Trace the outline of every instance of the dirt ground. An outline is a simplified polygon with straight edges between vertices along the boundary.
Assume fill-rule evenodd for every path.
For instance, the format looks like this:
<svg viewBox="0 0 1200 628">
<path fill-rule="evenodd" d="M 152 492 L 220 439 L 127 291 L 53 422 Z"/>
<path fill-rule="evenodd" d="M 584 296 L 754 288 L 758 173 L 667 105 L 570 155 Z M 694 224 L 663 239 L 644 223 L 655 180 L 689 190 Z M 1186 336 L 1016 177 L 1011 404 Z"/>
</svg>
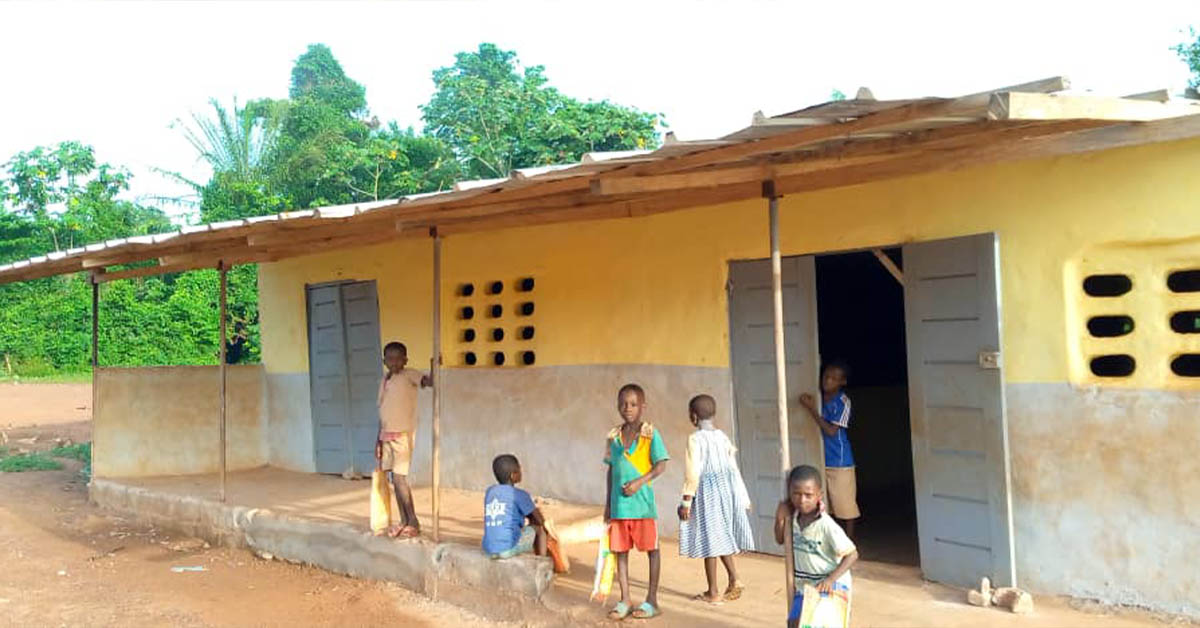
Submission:
<svg viewBox="0 0 1200 628">
<path fill-rule="evenodd" d="M 433 602 L 391 584 L 352 579 L 313 568 L 257 558 L 247 551 L 205 547 L 202 541 L 175 536 L 153 528 L 132 525 L 89 504 L 78 464 L 67 460 L 63 471 L 0 474 L 0 626 L 52 626 L 83 625 L 116 626 L 170 625 L 175 626 L 445 626 L 497 625 L 455 607 Z M 39 435 L 31 450 L 52 448 L 55 436 L 87 441 L 90 391 L 87 385 L 0 385 L 0 428 L 10 437 L 10 449 L 17 439 Z M 201 568 L 205 571 L 173 572 L 174 567 Z"/>
<path fill-rule="evenodd" d="M 0 625 L 65 625 L 80 622 L 102 625 L 387 625 L 495 625 L 458 608 L 433 602 L 392 585 L 346 578 L 313 568 L 260 559 L 243 550 L 206 548 L 202 542 L 131 524 L 88 504 L 82 479 L 73 467 L 63 471 L 0 475 Z M 1024 617 L 965 605 L 963 591 L 921 580 L 919 569 L 863 560 L 855 569 L 854 625 L 865 626 L 940 626 L 1003 627 L 1195 625 L 1183 619 L 1049 596 L 1036 596 L 1036 614 Z M 738 559 L 739 569 L 749 588 L 742 600 L 713 608 L 687 599 L 702 587 L 701 564 L 679 558 L 674 543 L 663 541 L 662 618 L 653 623 L 664 626 L 775 625 L 783 610 L 779 559 L 755 553 Z M 266 469 L 230 474 L 230 500 L 299 516 L 338 520 L 366 527 L 367 482 Z M 55 436 L 87 441 L 90 392 L 87 385 L 0 385 L 0 427 L 12 440 L 38 434 L 35 449 L 53 447 Z M 446 540 L 478 543 L 480 494 L 446 489 L 443 523 Z M 571 572 L 557 579 L 552 593 L 557 604 L 584 605 L 591 583 L 595 545 L 570 546 Z M 191 476 L 171 478 L 149 478 L 135 482 L 157 490 L 178 491 L 202 497 L 215 492 L 215 477 Z M 595 508 L 548 501 L 542 507 L 560 523 L 588 520 Z M 644 594 L 645 558 L 640 555 L 630 559 L 635 602 Z M 418 511 L 428 527 L 429 490 L 419 489 L 416 496 Z M 175 573 L 171 567 L 203 567 L 206 571 Z M 584 611 L 602 618 L 604 609 L 592 606 Z"/>
</svg>

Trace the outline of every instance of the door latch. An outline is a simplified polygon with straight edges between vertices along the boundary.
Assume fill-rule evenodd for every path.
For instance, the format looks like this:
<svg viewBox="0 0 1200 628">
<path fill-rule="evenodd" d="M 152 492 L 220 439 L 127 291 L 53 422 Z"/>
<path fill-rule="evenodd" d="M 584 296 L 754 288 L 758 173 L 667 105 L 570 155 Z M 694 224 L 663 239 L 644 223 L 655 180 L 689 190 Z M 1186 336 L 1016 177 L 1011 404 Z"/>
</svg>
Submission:
<svg viewBox="0 0 1200 628">
<path fill-rule="evenodd" d="M 1001 366 L 1001 353 L 998 351 L 989 351 L 985 350 L 978 353 L 978 363 L 980 368 L 985 369 L 999 369 Z"/>
</svg>

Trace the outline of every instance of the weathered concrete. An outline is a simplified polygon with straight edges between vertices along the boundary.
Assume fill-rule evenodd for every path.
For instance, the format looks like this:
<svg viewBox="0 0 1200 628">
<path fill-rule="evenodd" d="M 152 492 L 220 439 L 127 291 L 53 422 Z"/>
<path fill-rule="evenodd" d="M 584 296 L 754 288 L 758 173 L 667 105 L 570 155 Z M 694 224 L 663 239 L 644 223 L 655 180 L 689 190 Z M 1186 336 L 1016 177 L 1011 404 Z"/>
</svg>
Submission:
<svg viewBox="0 0 1200 628">
<path fill-rule="evenodd" d="M 661 532 L 668 537 L 677 534 L 678 522 L 675 512 L 682 486 L 687 435 L 694 429 L 687 418 L 687 401 L 700 392 L 712 394 L 718 403 L 717 425 L 731 434 L 730 370 L 722 368 L 634 365 L 597 365 L 512 369 L 448 370 L 445 377 L 442 428 L 442 485 L 479 491 L 494 483 L 489 463 L 496 454 L 512 453 L 520 459 L 523 469 L 522 487 L 535 495 L 586 504 L 603 504 L 605 493 L 604 439 L 609 430 L 621 422 L 616 409 L 616 393 L 624 383 L 637 382 L 647 391 L 647 408 L 644 418 L 660 430 L 671 458 L 665 474 L 654 482 Z M 420 481 L 428 475 L 429 429 L 421 426 L 414 475 Z"/>
<path fill-rule="evenodd" d="M 535 495 L 586 504 L 602 504 L 605 496 L 604 437 L 620 420 L 616 410 L 616 392 L 624 383 L 635 382 L 646 388 L 648 408 L 644 417 L 660 429 L 672 459 L 665 474 L 655 482 L 661 532 L 669 537 L 677 533 L 678 521 L 675 512 L 683 477 L 683 455 L 691 428 L 686 411 L 688 399 L 704 391 L 715 396 L 719 406 L 718 425 L 733 437 L 730 370 L 723 368 L 635 365 L 537 367 L 517 369 L 448 369 L 443 373 L 442 452 L 442 486 L 479 491 L 494 483 L 490 467 L 493 456 L 511 452 L 521 460 L 524 472 L 523 488 Z M 272 465 L 291 470 L 312 471 L 312 431 L 307 374 L 267 374 Z M 419 426 L 410 479 L 417 486 L 429 485 L 432 441 L 430 392 L 423 391 L 419 400 Z"/>
<path fill-rule="evenodd" d="M 94 421 L 94 466 L 96 475 L 102 477 L 128 477 L 215 472 L 219 470 L 219 370 L 217 366 L 176 366 L 141 368 L 102 368 L 97 375 L 97 405 Z M 227 368 L 227 465 L 230 470 L 246 469 L 264 465 L 268 463 L 263 367 L 259 365 L 238 365 Z"/>
<path fill-rule="evenodd" d="M 290 373 L 282 374 L 267 372 L 265 376 L 267 403 L 267 436 L 270 465 L 285 469 L 304 472 L 315 472 L 315 462 L 311 408 L 310 378 L 308 373 Z"/>
<path fill-rule="evenodd" d="M 1007 386 L 1017 572 L 1021 587 L 1200 616 L 1200 571 L 1194 562 L 1200 551 L 1200 461 L 1195 445 L 1200 442 L 1200 393 L 1138 390 L 1080 389 L 1064 384 L 1011 384 Z"/>
<path fill-rule="evenodd" d="M 89 486 L 89 498 L 99 506 L 133 517 L 138 522 L 176 531 L 217 544 L 245 548 L 293 562 L 303 563 L 355 577 L 395 582 L 415 592 L 454 603 L 494 619 L 561 623 L 571 616 L 564 610 L 554 610 L 542 603 L 554 580 L 550 559 L 524 555 L 503 561 L 491 560 L 477 548 L 453 543 L 436 544 L 423 539 L 403 542 L 377 537 L 346 523 L 314 520 L 279 514 L 266 509 L 222 504 L 208 499 L 151 490 L 104 479 L 93 479 Z"/>
</svg>

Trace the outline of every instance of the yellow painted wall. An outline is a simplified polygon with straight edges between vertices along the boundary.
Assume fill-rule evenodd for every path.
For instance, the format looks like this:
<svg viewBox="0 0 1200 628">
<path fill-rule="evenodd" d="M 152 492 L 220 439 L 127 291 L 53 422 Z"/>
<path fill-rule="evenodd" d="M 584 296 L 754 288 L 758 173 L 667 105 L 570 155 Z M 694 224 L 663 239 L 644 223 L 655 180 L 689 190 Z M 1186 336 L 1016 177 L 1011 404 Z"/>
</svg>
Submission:
<svg viewBox="0 0 1200 628">
<path fill-rule="evenodd" d="M 1090 381 L 1075 352 L 1095 349 L 1071 329 L 1082 329 L 1086 319 L 1067 320 L 1083 314 L 1077 280 L 1080 269 L 1102 262 L 1108 244 L 1193 238 L 1166 251 L 1179 260 L 1200 260 L 1200 176 L 1200 139 L 1075 156 L 960 170 L 786 197 L 781 204 L 783 254 L 792 255 L 890 245 L 991 231 L 1000 234 L 1006 379 L 1010 382 Z M 640 218 L 527 228 L 449 237 L 443 244 L 445 356 L 452 367 L 459 361 L 457 306 L 471 301 L 480 306 L 494 301 L 478 296 L 466 301 L 453 293 L 459 282 L 473 281 L 480 296 L 486 281 L 501 279 L 508 285 L 500 300 L 508 313 L 519 300 L 511 284 L 524 275 L 536 277 L 535 347 L 538 365 L 629 363 L 726 367 L 729 361 L 725 284 L 728 260 L 767 256 L 766 202 L 758 200 Z M 260 274 L 265 364 L 269 372 L 302 372 L 308 369 L 303 284 L 347 278 L 378 279 L 383 339 L 407 341 L 414 366 L 429 364 L 431 246 L 426 240 L 402 240 L 395 243 L 264 264 Z M 1155 283 L 1163 262 L 1153 255 L 1122 260 L 1146 282 Z M 1195 387 L 1195 382 L 1164 382 L 1162 369 L 1140 369 L 1125 385 Z M 510 338 L 518 320 L 505 316 Z M 1140 341 L 1140 351 L 1153 353 L 1156 346 Z M 503 348 L 512 350 L 522 343 L 506 339 Z M 1174 353 L 1179 349 L 1160 345 L 1157 350 Z M 490 325 L 475 324 L 482 337 Z"/>
</svg>

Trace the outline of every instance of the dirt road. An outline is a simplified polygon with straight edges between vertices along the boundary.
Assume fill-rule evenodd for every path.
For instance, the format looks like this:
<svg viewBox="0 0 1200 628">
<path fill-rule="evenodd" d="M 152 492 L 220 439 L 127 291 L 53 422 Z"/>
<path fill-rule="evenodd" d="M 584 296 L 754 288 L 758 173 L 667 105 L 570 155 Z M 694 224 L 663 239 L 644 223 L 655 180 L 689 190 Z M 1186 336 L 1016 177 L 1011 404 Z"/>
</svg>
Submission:
<svg viewBox="0 0 1200 628">
<path fill-rule="evenodd" d="M 246 551 L 206 547 L 203 541 L 178 537 L 103 513 L 86 501 L 86 487 L 77 463 L 65 460 L 66 470 L 0 474 L 0 626 L 133 625 L 212 626 L 385 626 L 498 625 L 445 604 L 435 603 L 390 584 L 357 580 L 308 567 L 259 558 Z M 88 440 L 87 414 L 75 408 L 90 403 L 90 392 L 63 385 L 38 391 L 34 385 L 0 385 L 0 428 L 13 440 L 39 435 L 34 449 L 49 449 L 55 437 Z M 173 567 L 204 569 L 176 573 Z"/>
</svg>

